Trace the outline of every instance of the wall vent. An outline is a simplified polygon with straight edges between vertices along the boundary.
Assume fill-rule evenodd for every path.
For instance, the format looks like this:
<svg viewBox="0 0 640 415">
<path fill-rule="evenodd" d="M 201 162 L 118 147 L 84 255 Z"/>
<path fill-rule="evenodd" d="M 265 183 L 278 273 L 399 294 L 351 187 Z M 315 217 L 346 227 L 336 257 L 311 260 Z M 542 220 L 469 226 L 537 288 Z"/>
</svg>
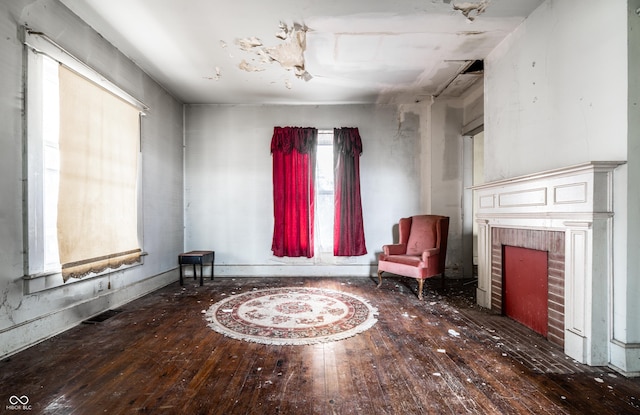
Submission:
<svg viewBox="0 0 640 415">
<path fill-rule="evenodd" d="M 121 312 L 123 311 L 121 310 L 107 310 L 107 311 L 92 317 L 88 319 L 83 321 L 84 324 L 96 324 L 101 323 L 110 318 L 116 315 Z"/>
</svg>

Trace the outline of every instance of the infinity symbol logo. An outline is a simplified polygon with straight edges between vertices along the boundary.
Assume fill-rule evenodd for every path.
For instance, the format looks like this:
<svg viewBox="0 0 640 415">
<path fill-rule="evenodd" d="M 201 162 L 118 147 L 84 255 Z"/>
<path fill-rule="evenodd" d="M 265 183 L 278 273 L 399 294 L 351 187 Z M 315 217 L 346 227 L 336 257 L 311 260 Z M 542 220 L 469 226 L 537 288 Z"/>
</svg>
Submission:
<svg viewBox="0 0 640 415">
<path fill-rule="evenodd" d="M 20 404 L 24 405 L 28 404 L 29 400 L 29 398 L 25 395 L 19 397 L 15 395 L 14 395 L 9 398 L 9 402 L 11 405 L 15 405 Z"/>
</svg>

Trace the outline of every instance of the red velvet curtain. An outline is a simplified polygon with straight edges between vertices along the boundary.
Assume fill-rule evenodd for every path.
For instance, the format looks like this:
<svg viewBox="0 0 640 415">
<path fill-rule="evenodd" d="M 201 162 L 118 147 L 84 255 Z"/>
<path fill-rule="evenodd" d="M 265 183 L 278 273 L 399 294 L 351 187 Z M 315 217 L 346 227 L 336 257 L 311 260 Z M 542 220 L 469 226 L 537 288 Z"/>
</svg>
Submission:
<svg viewBox="0 0 640 415">
<path fill-rule="evenodd" d="M 358 256 L 367 254 L 364 233 L 361 200 L 359 168 L 359 159 L 362 152 L 362 142 L 357 128 L 334 129 L 334 164 L 335 196 L 334 219 L 334 256 Z"/>
<path fill-rule="evenodd" d="M 281 127 L 275 127 L 271 145 L 271 151 L 273 158 L 274 226 L 272 249 L 275 256 L 282 257 L 313 257 L 314 251 L 314 182 L 316 158 L 317 136 L 317 129 L 313 128 Z"/>
</svg>

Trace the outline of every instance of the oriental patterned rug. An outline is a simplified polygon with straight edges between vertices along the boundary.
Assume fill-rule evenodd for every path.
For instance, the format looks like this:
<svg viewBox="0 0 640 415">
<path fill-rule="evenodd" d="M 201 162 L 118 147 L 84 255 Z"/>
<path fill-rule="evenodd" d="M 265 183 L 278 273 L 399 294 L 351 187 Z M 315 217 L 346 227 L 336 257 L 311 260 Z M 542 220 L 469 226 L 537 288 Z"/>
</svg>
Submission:
<svg viewBox="0 0 640 415">
<path fill-rule="evenodd" d="M 367 330 L 376 323 L 377 309 L 373 307 L 365 300 L 354 295 L 328 289 L 287 287 L 252 291 L 227 298 L 212 305 L 204 314 L 209 326 L 217 332 L 234 339 L 270 345 L 305 345 L 342 340 Z"/>
</svg>

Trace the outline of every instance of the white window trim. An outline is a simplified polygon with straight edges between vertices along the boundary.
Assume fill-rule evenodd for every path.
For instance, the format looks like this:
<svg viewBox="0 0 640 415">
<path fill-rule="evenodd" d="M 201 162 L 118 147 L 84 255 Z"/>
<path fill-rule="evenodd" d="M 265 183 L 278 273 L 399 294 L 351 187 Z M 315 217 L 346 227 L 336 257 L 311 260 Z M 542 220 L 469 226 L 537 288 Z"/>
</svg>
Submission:
<svg viewBox="0 0 640 415">
<path fill-rule="evenodd" d="M 142 101 L 137 99 L 116 85 L 101 74 L 76 58 L 59 45 L 42 33 L 33 31 L 26 27 L 24 44 L 33 52 L 46 55 L 66 66 L 81 75 L 117 96 L 123 99 L 139 109 L 143 113 L 149 109 Z"/>
<path fill-rule="evenodd" d="M 24 294 L 30 294 L 88 280 L 90 278 L 121 271 L 141 265 L 143 260 L 136 264 L 123 266 L 117 269 L 89 275 L 81 279 L 73 278 L 64 283 L 60 270 L 49 270 L 45 269 L 43 234 L 44 236 L 43 203 L 44 178 L 43 174 L 44 162 L 44 154 L 42 116 L 43 111 L 42 98 L 42 61 L 38 55 L 45 55 L 71 69 L 139 109 L 142 117 L 149 110 L 147 106 L 114 84 L 99 73 L 80 61 L 50 39 L 44 34 L 25 28 L 24 35 L 24 43 L 26 48 L 25 105 L 25 134 L 24 157 L 25 163 L 24 172 L 25 178 L 23 191 L 25 195 L 25 247 L 26 255 L 24 278 Z M 139 165 L 138 186 L 138 231 L 140 246 L 143 246 L 142 186 L 141 165 Z M 139 163 L 141 163 L 142 153 L 140 152 Z"/>
</svg>

